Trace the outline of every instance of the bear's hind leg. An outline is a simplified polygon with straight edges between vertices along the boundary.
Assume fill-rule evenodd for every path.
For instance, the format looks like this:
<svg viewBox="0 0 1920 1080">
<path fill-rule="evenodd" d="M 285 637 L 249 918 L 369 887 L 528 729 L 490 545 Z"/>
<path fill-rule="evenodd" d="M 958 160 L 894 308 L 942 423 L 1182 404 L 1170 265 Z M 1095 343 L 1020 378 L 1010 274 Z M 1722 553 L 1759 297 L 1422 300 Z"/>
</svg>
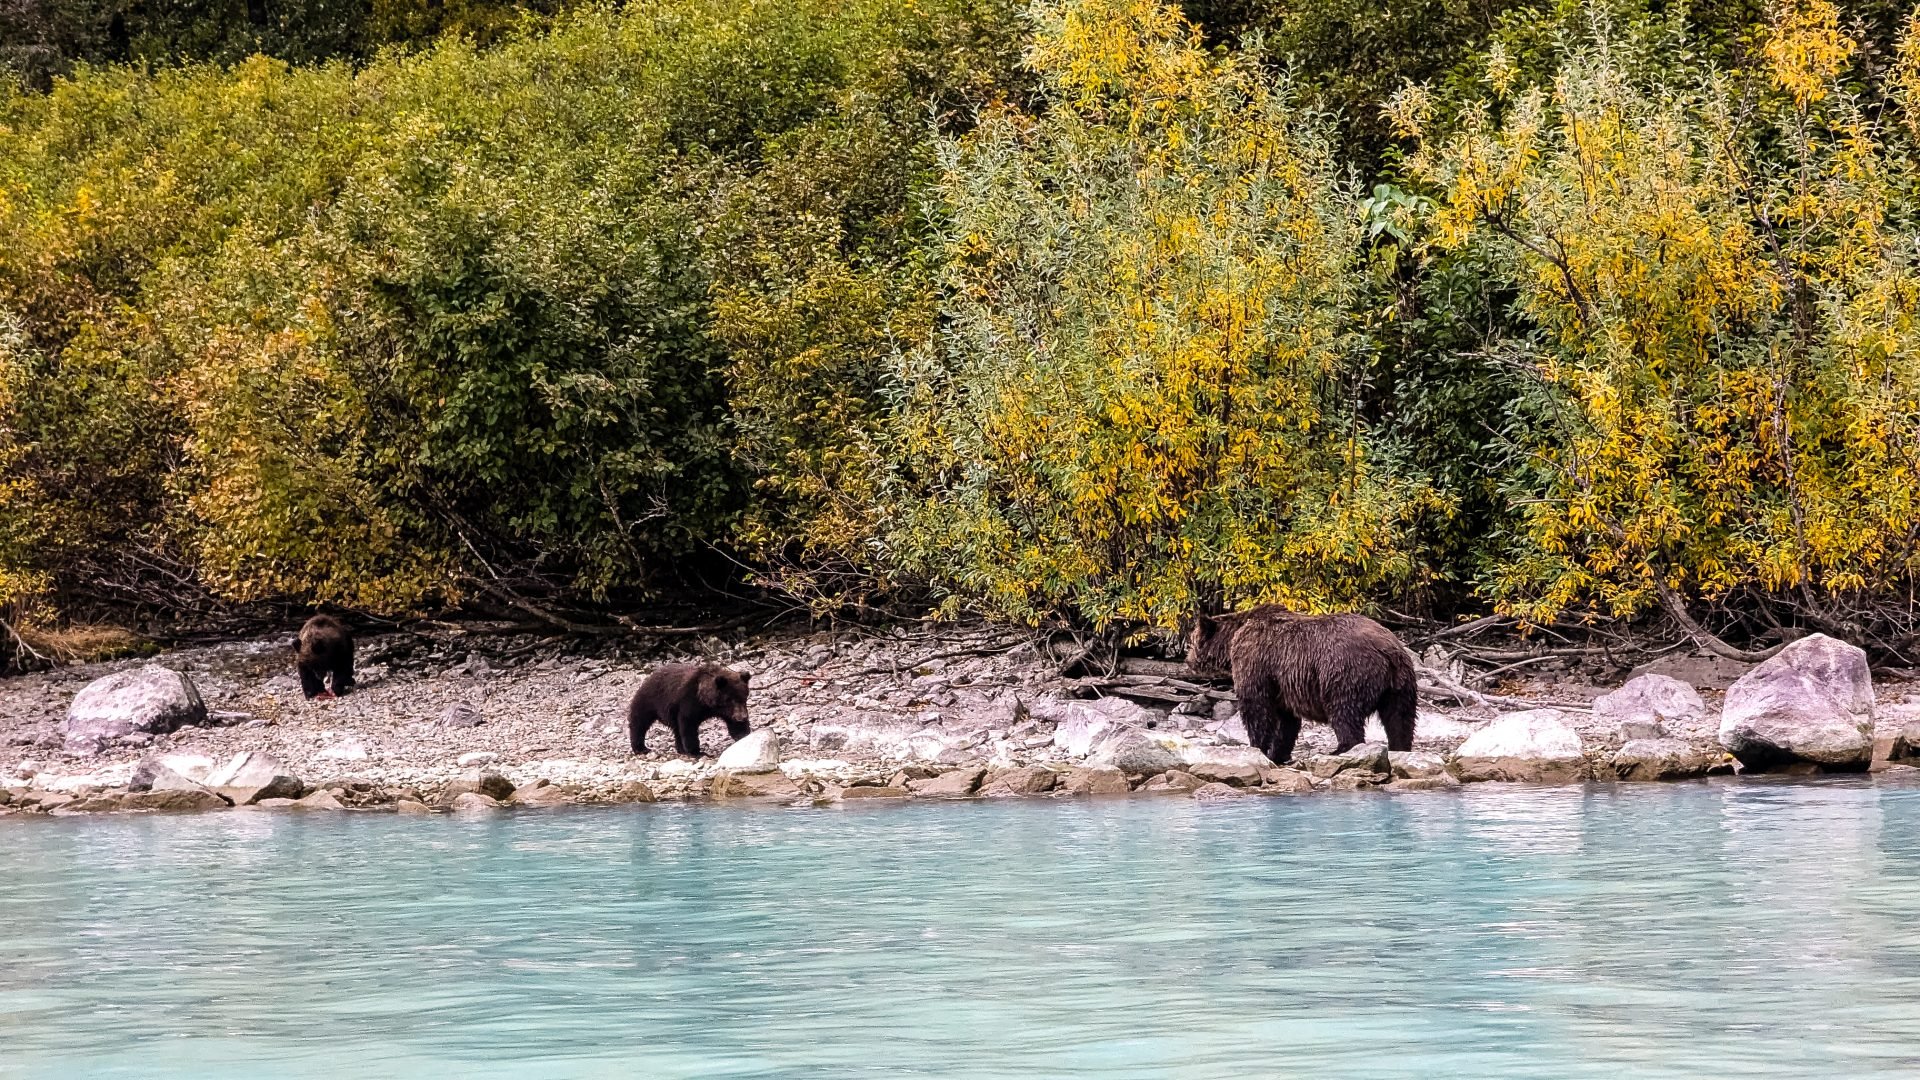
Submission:
<svg viewBox="0 0 1920 1080">
<path fill-rule="evenodd" d="M 645 736 L 658 718 L 651 709 L 630 708 L 628 723 L 631 753 L 635 755 L 643 755 L 647 752 L 645 744 Z"/>
<path fill-rule="evenodd" d="M 1292 758 L 1293 752 L 1301 727 L 1301 719 L 1290 710 L 1280 709 L 1271 744 L 1262 748 L 1276 765 L 1286 765 Z"/>
<path fill-rule="evenodd" d="M 1368 713 L 1349 708 L 1342 708 L 1329 718 L 1329 723 L 1337 736 L 1336 754 L 1343 754 L 1354 746 L 1363 742 L 1365 738 L 1365 723 Z"/>
</svg>

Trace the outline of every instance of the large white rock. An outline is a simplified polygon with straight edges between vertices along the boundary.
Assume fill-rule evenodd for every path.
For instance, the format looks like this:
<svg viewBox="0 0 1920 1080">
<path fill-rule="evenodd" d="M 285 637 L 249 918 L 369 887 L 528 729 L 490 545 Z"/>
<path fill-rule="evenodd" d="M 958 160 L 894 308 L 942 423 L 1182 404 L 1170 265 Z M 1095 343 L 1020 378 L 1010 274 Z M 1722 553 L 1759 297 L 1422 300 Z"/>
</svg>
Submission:
<svg viewBox="0 0 1920 1080">
<path fill-rule="evenodd" d="M 171 775 L 197 784 L 212 772 L 215 764 L 212 759 L 199 754 L 174 753 L 149 755 L 136 764 L 127 784 L 130 791 L 150 790 L 164 776 Z"/>
<path fill-rule="evenodd" d="M 1837 771 L 1866 769 L 1872 760 L 1874 693 L 1866 653 L 1857 647 L 1817 633 L 1795 641 L 1773 657 L 1755 666 L 1727 689 L 1719 732 L 1720 743 L 1749 769 L 1765 769 L 1804 761 Z"/>
<path fill-rule="evenodd" d="M 1455 769 L 1462 780 L 1500 780 L 1520 782 L 1564 783 L 1582 779 L 1585 767 L 1582 740 L 1568 717 L 1558 709 L 1534 709 L 1501 716 L 1467 738 L 1455 752 Z"/>
<path fill-rule="evenodd" d="M 1264 753 L 1249 746 L 1221 746 L 1189 745 L 1180 753 L 1186 770 L 1203 781 L 1225 783 L 1240 786 L 1258 786 L 1266 770 L 1275 767 Z"/>
<path fill-rule="evenodd" d="M 263 799 L 276 798 L 298 799 L 305 791 L 302 782 L 277 760 L 264 753 L 252 751 L 242 751 L 207 775 L 203 785 L 237 806 L 245 806 Z"/>
<path fill-rule="evenodd" d="M 148 665 L 111 674 L 86 685 L 71 702 L 62 731 L 67 750 L 83 753 L 98 753 L 110 744 L 138 733 L 150 735 L 166 734 L 183 726 L 205 724 L 208 710 L 190 677 L 159 665 Z"/>
<path fill-rule="evenodd" d="M 1706 716 L 1706 705 L 1694 687 L 1676 678 L 1664 674 L 1648 673 L 1631 679 L 1619 689 L 1594 699 L 1593 718 L 1611 727 L 1615 741 L 1622 743 L 1638 739 L 1657 739 L 1665 736 L 1669 723 L 1695 723 Z"/>
<path fill-rule="evenodd" d="M 1141 728 L 1160 719 L 1163 715 L 1137 703 L 1122 698 L 1111 697 L 1087 700 L 1037 699 L 1029 704 L 1030 713 L 1036 718 L 1055 723 L 1054 745 L 1070 757 L 1084 757 L 1103 741 L 1123 729 Z"/>
<path fill-rule="evenodd" d="M 726 748 L 718 758 L 717 765 L 721 769 L 736 773 L 759 773 L 777 771 L 781 760 L 781 748 L 778 738 L 772 731 L 762 730 L 753 732 Z"/>
</svg>

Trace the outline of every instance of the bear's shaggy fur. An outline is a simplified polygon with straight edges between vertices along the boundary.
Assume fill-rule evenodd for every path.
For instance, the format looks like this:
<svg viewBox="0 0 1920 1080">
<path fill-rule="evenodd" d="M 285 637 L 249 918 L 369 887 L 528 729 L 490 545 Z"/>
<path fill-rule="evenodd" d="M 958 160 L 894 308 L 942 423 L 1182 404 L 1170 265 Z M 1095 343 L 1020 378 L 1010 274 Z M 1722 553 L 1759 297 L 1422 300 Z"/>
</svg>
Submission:
<svg viewBox="0 0 1920 1080">
<path fill-rule="evenodd" d="M 1202 675 L 1231 675 L 1250 743 L 1278 764 L 1290 761 L 1302 720 L 1328 723 L 1334 729 L 1340 753 L 1363 741 L 1367 715 L 1378 712 L 1392 751 L 1412 749 L 1417 703 L 1417 685 L 1412 657 L 1390 630 L 1357 613 L 1317 616 L 1295 614 L 1275 604 L 1217 617 L 1199 616 L 1189 636 L 1188 665 Z"/>
<path fill-rule="evenodd" d="M 710 663 L 664 665 L 650 674 L 635 692 L 629 707 L 628 718 L 631 752 L 645 754 L 645 736 L 655 722 L 663 723 L 673 734 L 677 754 L 700 756 L 699 727 L 708 717 L 719 718 L 725 723 L 729 736 L 736 742 L 750 733 L 748 715 L 749 674 Z"/>
<path fill-rule="evenodd" d="M 341 621 L 329 615 L 319 614 L 309 619 L 303 626 L 294 645 L 295 659 L 304 694 L 309 699 L 325 699 L 349 693 L 354 687 L 354 644 L 351 632 Z"/>
</svg>

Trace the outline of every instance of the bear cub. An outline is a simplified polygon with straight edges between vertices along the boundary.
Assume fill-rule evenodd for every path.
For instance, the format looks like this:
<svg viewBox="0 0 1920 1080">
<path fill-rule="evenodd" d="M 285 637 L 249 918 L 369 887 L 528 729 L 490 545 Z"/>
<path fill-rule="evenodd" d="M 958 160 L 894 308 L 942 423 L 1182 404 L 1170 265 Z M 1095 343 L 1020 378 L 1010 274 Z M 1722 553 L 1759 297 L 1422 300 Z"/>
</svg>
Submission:
<svg viewBox="0 0 1920 1080">
<path fill-rule="evenodd" d="M 646 754 L 645 736 L 657 721 L 673 733 L 676 753 L 700 757 L 699 727 L 708 718 L 722 719 L 732 740 L 738 741 L 750 733 L 748 714 L 749 674 L 711 663 L 668 664 L 652 672 L 635 692 L 628 709 L 628 728 L 632 754 Z"/>
<path fill-rule="evenodd" d="M 296 665 L 306 698 L 324 700 L 349 693 L 354 687 L 354 646 L 352 634 L 342 622 L 332 616 L 321 614 L 312 617 L 303 626 L 294 645 Z"/>
<path fill-rule="evenodd" d="M 1189 637 L 1188 666 L 1204 675 L 1231 675 L 1250 743 L 1277 764 L 1289 762 L 1303 720 L 1329 724 L 1336 734 L 1338 754 L 1363 741 L 1367 716 L 1378 713 L 1391 751 L 1411 751 L 1415 732 L 1417 700 L 1416 672 L 1410 653 L 1387 628 L 1357 613 L 1318 616 L 1295 614 L 1275 604 L 1233 614 L 1197 619 Z"/>
</svg>

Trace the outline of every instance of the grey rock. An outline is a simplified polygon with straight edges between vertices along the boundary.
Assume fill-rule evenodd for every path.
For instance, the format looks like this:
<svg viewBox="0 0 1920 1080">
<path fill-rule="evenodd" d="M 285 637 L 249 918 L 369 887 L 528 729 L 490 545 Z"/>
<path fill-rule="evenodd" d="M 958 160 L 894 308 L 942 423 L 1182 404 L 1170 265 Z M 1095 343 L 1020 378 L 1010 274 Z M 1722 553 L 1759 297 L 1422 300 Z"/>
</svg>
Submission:
<svg viewBox="0 0 1920 1080">
<path fill-rule="evenodd" d="M 431 808 L 421 801 L 410 799 L 401 799 L 396 802 L 394 808 L 396 813 L 416 815 L 433 813 Z"/>
<path fill-rule="evenodd" d="M 1314 776 L 1323 779 L 1331 778 L 1341 773 L 1354 770 L 1371 773 L 1387 773 L 1391 770 L 1389 752 L 1384 742 L 1372 742 L 1355 745 L 1342 754 L 1323 755 L 1312 760 L 1308 766 Z"/>
<path fill-rule="evenodd" d="M 794 798 L 801 794 L 800 784 L 777 771 L 761 771 L 741 772 L 722 770 L 714 775 L 708 789 L 709 796 L 720 799 L 745 798 Z"/>
<path fill-rule="evenodd" d="M 1720 743 L 1748 769 L 1765 771 L 1804 762 L 1830 771 L 1855 771 L 1867 769 L 1873 757 L 1874 694 L 1866 654 L 1859 648 L 1819 633 L 1794 641 L 1775 656 L 1757 665 L 1728 688 L 1719 731 Z"/>
<path fill-rule="evenodd" d="M 183 674 L 152 663 L 139 668 L 122 671 L 95 680 L 80 691 L 71 702 L 61 731 L 68 751 L 91 754 L 138 735 L 150 736 L 169 733 L 183 726 L 205 724 L 208 709 L 190 678 Z"/>
<path fill-rule="evenodd" d="M 1445 771 L 1434 775 L 1396 779 L 1384 785 L 1381 790 L 1395 793 L 1437 790 L 1449 790 L 1461 787 L 1463 782 Z"/>
<path fill-rule="evenodd" d="M 1086 761 L 1086 765 L 1113 767 L 1132 776 L 1155 775 L 1184 767 L 1185 763 L 1180 755 L 1161 742 L 1138 730 L 1123 730 L 1100 743 Z"/>
<path fill-rule="evenodd" d="M 130 791 L 143 791 L 151 789 L 169 773 L 177 779 L 197 784 L 212 772 L 215 763 L 210 758 L 191 754 L 151 754 L 137 763 L 127 785 Z"/>
<path fill-rule="evenodd" d="M 1391 781 L 1390 773 L 1355 769 L 1348 769 L 1334 775 L 1327 786 L 1331 791 L 1351 791 L 1370 790 L 1384 786 Z"/>
<path fill-rule="evenodd" d="M 304 792 L 303 784 L 294 774 L 276 759 L 262 752 L 241 751 L 207 775 L 204 786 L 237 806 L 247 805 L 269 798 L 299 798 Z"/>
<path fill-rule="evenodd" d="M 1612 741 L 1617 744 L 1638 739 L 1658 739 L 1667 735 L 1669 723 L 1696 723 L 1706 717 L 1706 706 L 1697 691 L 1690 685 L 1666 674 L 1648 673 L 1634 678 L 1618 689 L 1595 699 L 1592 706 L 1594 720 L 1612 728 Z"/>
<path fill-rule="evenodd" d="M 468 703 L 460 702 L 448 707 L 442 714 L 438 722 L 440 726 L 452 728 L 470 728 L 482 725 L 485 721 L 479 710 Z"/>
<path fill-rule="evenodd" d="M 849 801 L 876 799 L 908 798 L 910 793 L 906 788 L 890 786 L 858 786 L 842 789 L 838 794 L 837 799 Z"/>
<path fill-rule="evenodd" d="M 1396 778 L 1411 779 L 1446 775 L 1451 778 L 1442 755 L 1428 751 L 1400 751 L 1389 753 L 1389 772 Z"/>
<path fill-rule="evenodd" d="M 307 810 L 344 810 L 345 806 L 333 792 L 326 790 L 320 790 L 307 795 L 295 801 L 290 809 Z"/>
<path fill-rule="evenodd" d="M 1633 669 L 1630 677 L 1635 678 L 1648 674 L 1663 674 L 1674 678 L 1693 687 L 1721 690 L 1728 688 L 1748 671 L 1751 665 L 1706 653 L 1676 654 L 1667 655 Z"/>
</svg>

